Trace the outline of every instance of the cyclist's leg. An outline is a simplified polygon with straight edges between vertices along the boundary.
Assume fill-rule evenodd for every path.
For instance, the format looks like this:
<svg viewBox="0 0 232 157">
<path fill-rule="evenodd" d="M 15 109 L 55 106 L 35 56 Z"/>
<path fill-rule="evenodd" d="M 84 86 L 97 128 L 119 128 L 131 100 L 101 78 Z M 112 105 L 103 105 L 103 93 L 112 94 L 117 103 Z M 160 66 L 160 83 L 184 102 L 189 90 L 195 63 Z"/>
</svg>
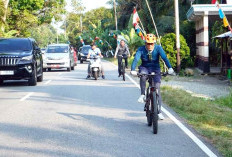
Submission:
<svg viewBox="0 0 232 157">
<path fill-rule="evenodd" d="M 118 57 L 118 72 L 120 76 L 121 74 L 121 67 L 122 57 Z"/>
<path fill-rule="evenodd" d="M 125 62 L 125 67 L 128 68 L 128 57 L 126 57 L 124 58 Z"/>
<path fill-rule="evenodd" d="M 146 85 L 147 76 L 142 76 L 140 79 L 140 85 L 141 91 L 141 95 L 145 95 Z M 148 74 L 148 69 L 144 67 L 140 67 L 139 69 L 139 73 L 144 74 Z"/>
<path fill-rule="evenodd" d="M 159 105 L 159 109 L 161 109 L 162 99 L 160 89 L 160 85 L 161 83 L 160 82 L 156 82 L 155 85 L 155 86 L 158 91 L 158 100 L 159 104 L 157 105 Z M 161 113 L 161 110 L 160 111 Z"/>
</svg>

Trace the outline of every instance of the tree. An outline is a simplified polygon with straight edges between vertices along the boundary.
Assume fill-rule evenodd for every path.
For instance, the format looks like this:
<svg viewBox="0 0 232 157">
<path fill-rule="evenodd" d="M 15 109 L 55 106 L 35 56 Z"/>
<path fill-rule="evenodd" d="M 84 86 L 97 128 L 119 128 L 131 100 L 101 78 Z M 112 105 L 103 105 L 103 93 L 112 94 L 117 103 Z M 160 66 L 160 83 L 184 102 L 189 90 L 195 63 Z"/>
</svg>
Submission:
<svg viewBox="0 0 232 157">
<path fill-rule="evenodd" d="M 5 30 L 5 26 L 7 13 L 8 3 L 9 5 L 9 0 L 1 0 L 0 3 L 0 24 L 1 32 L 4 32 Z"/>
<path fill-rule="evenodd" d="M 61 13 L 64 13 L 64 4 L 65 6 L 64 0 L 51 0 L 47 1 L 41 0 L 25 0 L 21 1 L 15 0 L 11 0 L 9 4 L 9 8 L 10 12 L 7 19 L 8 29 L 9 30 L 18 30 L 19 34 L 19 36 L 30 36 L 30 31 L 29 33 L 28 28 L 35 27 L 44 23 L 51 23 L 51 19 L 54 17 L 59 20 Z"/>
<path fill-rule="evenodd" d="M 173 33 L 169 33 L 167 34 L 163 37 L 161 39 L 161 43 L 164 50 L 165 51 L 170 62 L 174 69 L 175 67 L 176 69 L 176 65 L 177 61 L 176 58 L 177 50 L 175 49 L 176 41 L 176 35 Z M 181 35 L 180 36 L 180 43 L 181 47 L 180 50 L 181 62 L 182 62 L 186 59 L 190 57 L 190 50 L 186 42 L 185 38 Z"/>
<path fill-rule="evenodd" d="M 29 31 L 31 35 L 31 37 L 35 39 L 40 47 L 45 47 L 49 44 L 57 42 L 56 41 L 56 31 L 51 25 L 47 24 L 43 24 L 43 25 L 33 28 L 30 28 Z"/>
</svg>

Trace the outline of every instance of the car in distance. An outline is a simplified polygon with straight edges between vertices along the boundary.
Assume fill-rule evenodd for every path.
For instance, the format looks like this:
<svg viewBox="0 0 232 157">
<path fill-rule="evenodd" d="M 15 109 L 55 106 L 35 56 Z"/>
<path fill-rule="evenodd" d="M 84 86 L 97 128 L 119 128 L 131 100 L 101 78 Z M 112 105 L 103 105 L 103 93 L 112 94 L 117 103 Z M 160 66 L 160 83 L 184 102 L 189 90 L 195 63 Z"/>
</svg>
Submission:
<svg viewBox="0 0 232 157">
<path fill-rule="evenodd" d="M 73 52 L 72 52 L 70 47 L 69 44 L 50 44 L 52 45 L 48 45 L 46 51 L 45 55 L 48 71 L 51 71 L 51 69 L 57 69 L 66 68 L 68 72 L 69 71 L 74 70 L 75 63 L 74 62 Z"/>
<path fill-rule="evenodd" d="M 46 71 L 47 67 L 45 54 L 46 50 L 46 48 L 41 48 L 42 55 L 43 61 L 43 71 Z"/>
<path fill-rule="evenodd" d="M 24 79 L 28 80 L 29 86 L 33 86 L 37 85 L 37 81 L 42 83 L 43 79 L 43 66 L 42 53 L 35 40 L 31 38 L 0 38 L 0 84 L 3 84 L 4 80 L 19 80 Z"/>
<path fill-rule="evenodd" d="M 89 45 L 86 45 L 82 46 L 82 48 L 80 50 L 78 58 L 79 58 L 81 64 L 82 63 L 85 61 L 88 61 L 87 58 L 88 53 L 91 48 L 91 46 Z"/>
</svg>

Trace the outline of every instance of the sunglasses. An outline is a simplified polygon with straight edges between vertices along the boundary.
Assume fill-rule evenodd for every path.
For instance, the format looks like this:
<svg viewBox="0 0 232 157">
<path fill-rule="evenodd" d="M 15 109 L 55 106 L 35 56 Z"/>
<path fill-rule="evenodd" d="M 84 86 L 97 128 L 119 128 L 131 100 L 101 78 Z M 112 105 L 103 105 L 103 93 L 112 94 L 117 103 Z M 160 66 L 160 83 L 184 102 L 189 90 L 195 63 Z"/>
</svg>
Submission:
<svg viewBox="0 0 232 157">
<path fill-rule="evenodd" d="M 146 45 L 150 46 L 154 45 L 154 43 L 146 43 Z"/>
</svg>

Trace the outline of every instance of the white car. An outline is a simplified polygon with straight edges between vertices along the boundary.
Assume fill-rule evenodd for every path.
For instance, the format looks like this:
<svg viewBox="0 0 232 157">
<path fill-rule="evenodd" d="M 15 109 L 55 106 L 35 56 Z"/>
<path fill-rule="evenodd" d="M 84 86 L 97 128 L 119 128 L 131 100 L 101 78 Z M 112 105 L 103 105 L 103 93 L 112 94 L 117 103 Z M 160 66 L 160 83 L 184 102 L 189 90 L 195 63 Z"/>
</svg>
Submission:
<svg viewBox="0 0 232 157">
<path fill-rule="evenodd" d="M 46 71 L 47 67 L 45 54 L 46 50 L 46 48 L 41 48 L 42 57 L 43 61 L 43 71 Z"/>
<path fill-rule="evenodd" d="M 46 69 L 47 67 L 48 71 L 51 71 L 51 69 L 57 69 L 66 68 L 68 72 L 69 71 L 74 70 L 75 62 L 74 63 L 73 51 L 71 51 L 69 44 L 53 44 L 48 46 L 46 50 L 45 57 Z"/>
</svg>

